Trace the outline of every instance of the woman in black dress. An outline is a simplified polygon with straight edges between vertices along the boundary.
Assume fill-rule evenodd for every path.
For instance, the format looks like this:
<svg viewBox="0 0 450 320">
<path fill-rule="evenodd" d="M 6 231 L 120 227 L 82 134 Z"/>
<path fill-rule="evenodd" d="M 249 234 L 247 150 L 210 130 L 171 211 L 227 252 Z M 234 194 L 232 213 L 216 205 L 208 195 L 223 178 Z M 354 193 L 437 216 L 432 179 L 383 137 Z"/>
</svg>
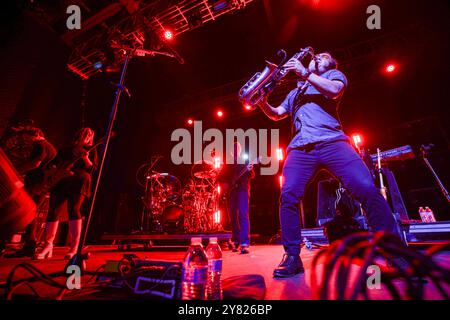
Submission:
<svg viewBox="0 0 450 320">
<path fill-rule="evenodd" d="M 44 236 L 43 235 L 44 242 L 42 246 L 36 250 L 35 259 L 42 259 L 51 258 L 52 254 L 53 244 L 58 229 L 59 219 L 57 211 L 66 200 L 69 218 L 70 249 L 65 258 L 70 259 L 76 254 L 77 248 L 80 240 L 82 228 L 82 219 L 81 210 L 84 200 L 90 196 L 91 192 L 91 175 L 97 164 L 97 154 L 95 149 L 88 151 L 93 144 L 94 136 L 94 131 L 89 128 L 82 128 L 76 133 L 73 143 L 60 151 L 52 163 L 58 167 L 65 168 L 70 168 L 73 174 L 62 179 L 50 192 L 50 200 L 49 209 Z"/>
</svg>

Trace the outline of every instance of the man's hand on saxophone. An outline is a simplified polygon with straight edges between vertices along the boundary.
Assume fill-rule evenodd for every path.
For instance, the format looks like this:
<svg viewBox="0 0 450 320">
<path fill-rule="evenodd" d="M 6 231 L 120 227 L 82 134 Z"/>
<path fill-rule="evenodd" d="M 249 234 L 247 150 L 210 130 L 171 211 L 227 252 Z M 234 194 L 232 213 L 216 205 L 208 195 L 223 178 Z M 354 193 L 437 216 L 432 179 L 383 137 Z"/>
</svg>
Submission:
<svg viewBox="0 0 450 320">
<path fill-rule="evenodd" d="M 297 76 L 302 80 L 307 80 L 309 76 L 312 72 L 302 64 L 298 59 L 294 58 L 292 58 L 284 65 L 284 69 L 289 72 L 290 71 L 294 71 Z"/>
</svg>

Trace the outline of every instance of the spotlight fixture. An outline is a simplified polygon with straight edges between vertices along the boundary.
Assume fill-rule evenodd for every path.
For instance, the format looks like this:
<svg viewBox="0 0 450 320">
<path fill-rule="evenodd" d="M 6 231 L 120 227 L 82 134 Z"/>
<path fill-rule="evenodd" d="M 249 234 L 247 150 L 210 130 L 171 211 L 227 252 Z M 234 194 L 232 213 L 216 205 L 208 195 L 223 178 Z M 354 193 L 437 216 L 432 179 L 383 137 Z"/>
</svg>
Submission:
<svg viewBox="0 0 450 320">
<path fill-rule="evenodd" d="M 363 142 L 362 136 L 359 134 L 353 134 L 352 137 L 352 139 L 354 143 L 355 147 L 359 149 Z"/>
<path fill-rule="evenodd" d="M 392 75 L 396 73 L 398 69 L 398 65 L 396 63 L 392 62 L 391 63 L 387 63 L 384 68 L 384 73 L 387 75 Z"/>
<path fill-rule="evenodd" d="M 276 156 L 278 161 L 280 161 L 284 160 L 284 152 L 282 148 L 277 148 L 276 151 Z"/>
<path fill-rule="evenodd" d="M 163 34 L 165 40 L 170 41 L 172 41 L 174 37 L 174 35 L 172 31 L 168 29 L 166 29 Z"/>
<path fill-rule="evenodd" d="M 225 0 L 208 0 L 208 2 L 214 12 L 219 12 L 230 7 L 228 6 L 231 6 L 231 1 Z"/>
</svg>

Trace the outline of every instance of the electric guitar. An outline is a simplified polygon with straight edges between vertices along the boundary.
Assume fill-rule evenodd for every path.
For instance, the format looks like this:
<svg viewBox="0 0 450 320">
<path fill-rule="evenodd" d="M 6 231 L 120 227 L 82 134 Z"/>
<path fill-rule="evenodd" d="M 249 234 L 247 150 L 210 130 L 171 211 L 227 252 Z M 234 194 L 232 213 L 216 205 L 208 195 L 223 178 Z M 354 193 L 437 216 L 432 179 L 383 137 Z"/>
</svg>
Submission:
<svg viewBox="0 0 450 320">
<path fill-rule="evenodd" d="M 27 190 L 34 196 L 43 196 L 47 193 L 63 179 L 73 175 L 74 173 L 71 169 L 76 162 L 83 158 L 84 154 L 78 156 L 73 160 L 69 162 L 63 162 L 58 165 L 51 163 L 45 167 L 38 173 L 39 177 L 35 179 L 38 180 L 29 186 L 27 186 Z M 100 145 L 104 143 L 105 137 L 99 140 L 88 149 L 87 152 L 88 153 L 96 148 Z"/>
<path fill-rule="evenodd" d="M 261 163 L 261 161 L 262 157 L 257 157 L 259 158 L 256 158 L 240 170 L 238 174 L 234 177 L 231 183 L 225 183 L 223 186 L 223 197 L 227 197 L 230 193 L 233 190 L 238 187 L 238 184 L 241 178 L 247 173 L 251 171 L 248 167 L 250 165 L 256 165 Z"/>
</svg>

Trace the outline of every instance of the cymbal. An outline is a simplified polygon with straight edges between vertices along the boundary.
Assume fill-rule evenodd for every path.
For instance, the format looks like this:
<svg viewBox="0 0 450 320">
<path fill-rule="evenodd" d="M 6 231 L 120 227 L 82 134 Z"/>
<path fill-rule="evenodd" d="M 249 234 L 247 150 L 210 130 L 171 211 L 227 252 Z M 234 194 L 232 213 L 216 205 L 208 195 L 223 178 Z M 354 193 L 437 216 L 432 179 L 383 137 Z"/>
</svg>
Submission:
<svg viewBox="0 0 450 320">
<path fill-rule="evenodd" d="M 196 178 L 203 179 L 208 179 L 215 178 L 217 176 L 217 172 L 213 171 L 215 170 L 212 170 L 208 171 L 203 171 L 195 172 L 194 175 Z"/>
<path fill-rule="evenodd" d="M 206 184 L 205 184 L 196 184 L 195 187 L 198 188 L 206 188 L 210 186 Z"/>
</svg>

